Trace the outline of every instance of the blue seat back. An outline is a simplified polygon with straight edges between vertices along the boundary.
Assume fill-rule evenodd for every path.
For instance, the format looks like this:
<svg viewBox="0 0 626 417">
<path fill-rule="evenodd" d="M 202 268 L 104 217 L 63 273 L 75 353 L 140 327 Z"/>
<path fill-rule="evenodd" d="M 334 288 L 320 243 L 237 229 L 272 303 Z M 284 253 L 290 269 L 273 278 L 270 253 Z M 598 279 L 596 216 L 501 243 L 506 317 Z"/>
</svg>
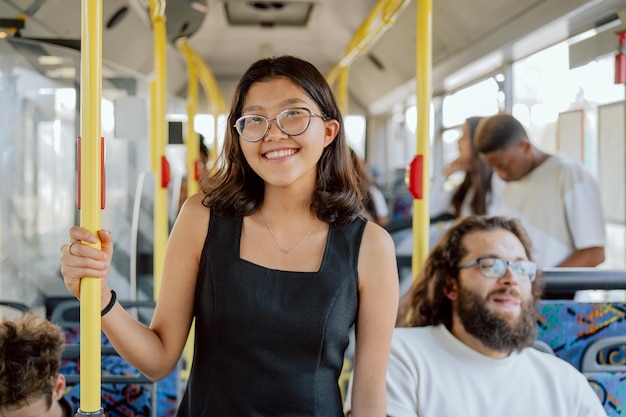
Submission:
<svg viewBox="0 0 626 417">
<path fill-rule="evenodd" d="M 603 405 L 606 412 L 609 417 L 616 417 L 626 415 L 626 372 L 593 372 L 585 374 L 588 380 L 598 395 Z"/>
<path fill-rule="evenodd" d="M 582 371 L 582 361 L 585 350 L 591 343 L 609 337 L 626 335 L 626 303 L 580 303 L 572 301 L 558 301 L 544 300 L 538 304 L 537 309 L 538 339 L 550 346 L 556 355 L 567 361 Z M 602 364 L 622 365 L 626 364 L 626 344 L 618 344 L 604 347 L 598 351 L 598 362 Z"/>
<path fill-rule="evenodd" d="M 116 353 L 105 334 L 101 332 L 102 405 L 108 417 L 170 417 L 175 415 L 178 404 L 180 363 L 170 375 L 155 383 L 149 380 Z M 80 387 L 78 376 L 80 372 L 80 360 L 76 352 L 80 343 L 80 324 L 77 320 L 79 305 L 78 301 L 72 300 L 58 304 L 50 319 L 60 325 L 66 337 L 66 346 L 60 372 L 65 375 L 68 382 L 68 390 L 65 397 L 79 407 L 80 395 Z M 120 301 L 125 307 L 154 308 L 154 303 L 150 301 L 130 302 Z M 144 311 L 144 315 L 149 315 Z"/>
<path fill-rule="evenodd" d="M 543 300 L 537 307 L 538 343 L 551 348 L 554 354 L 567 361 L 584 373 L 600 399 L 608 416 L 613 417 L 626 415 L 626 303 L 581 303 L 573 301 L 561 301 Z"/>
</svg>

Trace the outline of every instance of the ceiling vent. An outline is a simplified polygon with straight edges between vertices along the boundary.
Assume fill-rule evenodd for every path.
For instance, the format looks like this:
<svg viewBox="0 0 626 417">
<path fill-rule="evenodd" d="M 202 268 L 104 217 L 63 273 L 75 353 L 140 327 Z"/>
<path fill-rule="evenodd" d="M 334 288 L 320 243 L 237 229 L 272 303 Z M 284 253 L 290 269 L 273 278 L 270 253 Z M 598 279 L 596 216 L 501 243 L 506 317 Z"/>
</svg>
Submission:
<svg viewBox="0 0 626 417">
<path fill-rule="evenodd" d="M 234 26 L 259 26 L 264 27 L 287 26 L 306 26 L 313 10 L 313 2 L 277 1 L 225 1 L 224 6 L 229 25 Z"/>
</svg>

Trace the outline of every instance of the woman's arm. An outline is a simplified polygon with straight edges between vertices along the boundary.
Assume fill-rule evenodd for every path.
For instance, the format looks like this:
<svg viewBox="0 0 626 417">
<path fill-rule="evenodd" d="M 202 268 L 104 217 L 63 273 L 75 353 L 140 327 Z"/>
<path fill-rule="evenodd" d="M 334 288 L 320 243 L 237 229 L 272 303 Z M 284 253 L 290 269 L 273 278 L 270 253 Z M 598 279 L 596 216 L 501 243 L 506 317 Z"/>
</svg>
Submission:
<svg viewBox="0 0 626 417">
<path fill-rule="evenodd" d="M 394 245 L 390 235 L 377 225 L 368 221 L 359 253 L 359 307 L 356 328 L 356 343 L 351 405 L 351 416 L 356 417 L 386 415 L 386 393 L 385 382 L 391 337 L 396 320 L 399 298 L 399 283 Z"/>
<path fill-rule="evenodd" d="M 157 380 L 167 376 L 174 368 L 181 355 L 191 325 L 195 286 L 201 253 L 208 228 L 209 210 L 201 204 L 202 195 L 191 196 L 185 204 L 170 235 L 166 250 L 161 287 L 152 322 L 149 328 L 145 326 L 129 315 L 118 302 L 102 319 L 102 328 L 118 353 L 150 379 Z M 109 271 L 112 252 L 111 235 L 105 232 L 100 234 L 102 242 L 102 251 L 83 245 L 73 245 L 72 255 L 62 250 L 62 272 L 69 290 L 78 297 L 79 277 L 88 276 L 105 278 Z M 76 227 L 70 230 L 70 241 L 81 240 L 94 243 L 96 238 L 84 229 Z M 107 306 L 111 295 L 106 279 L 102 279 L 102 306 Z"/>
</svg>

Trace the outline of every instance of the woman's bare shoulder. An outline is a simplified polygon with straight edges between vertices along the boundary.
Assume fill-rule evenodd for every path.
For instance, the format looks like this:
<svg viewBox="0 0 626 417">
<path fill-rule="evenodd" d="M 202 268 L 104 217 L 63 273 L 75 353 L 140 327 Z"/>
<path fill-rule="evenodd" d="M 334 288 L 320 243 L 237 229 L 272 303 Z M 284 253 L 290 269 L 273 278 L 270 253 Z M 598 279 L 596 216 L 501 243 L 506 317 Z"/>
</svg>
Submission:
<svg viewBox="0 0 626 417">
<path fill-rule="evenodd" d="M 199 192 L 189 197 L 183 204 L 181 208 L 181 214 L 185 210 L 208 210 L 208 208 L 202 203 L 206 194 Z"/>
<path fill-rule="evenodd" d="M 203 232 L 205 235 L 208 226 L 210 215 L 210 209 L 203 204 L 204 194 L 198 193 L 189 197 L 182 206 L 174 227 L 177 228 L 183 228 L 187 232 Z"/>
<path fill-rule="evenodd" d="M 381 226 L 372 221 L 368 221 L 365 228 L 363 236 L 361 250 L 383 251 L 387 253 L 395 254 L 395 249 L 393 241 L 390 234 Z"/>
<path fill-rule="evenodd" d="M 367 282 L 368 278 L 378 279 L 381 275 L 393 277 L 391 279 L 397 279 L 397 268 L 394 243 L 389 233 L 379 225 L 369 220 L 364 231 L 359 252 L 359 274 L 361 283 Z"/>
</svg>

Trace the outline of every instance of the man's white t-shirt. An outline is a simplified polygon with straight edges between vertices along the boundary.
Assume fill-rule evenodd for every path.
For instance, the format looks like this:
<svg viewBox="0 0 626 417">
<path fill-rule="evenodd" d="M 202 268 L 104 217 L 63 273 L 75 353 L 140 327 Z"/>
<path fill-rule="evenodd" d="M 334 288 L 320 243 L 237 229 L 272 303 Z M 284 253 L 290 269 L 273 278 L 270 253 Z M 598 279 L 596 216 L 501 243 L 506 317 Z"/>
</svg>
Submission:
<svg viewBox="0 0 626 417">
<path fill-rule="evenodd" d="M 576 250 L 588 248 L 605 246 L 606 241 L 604 216 L 602 211 L 599 188 L 594 178 L 581 164 L 558 153 L 551 156 L 520 180 L 505 183 L 500 181 L 494 193 L 490 214 L 519 218 L 529 234 L 534 250 L 532 256 L 540 267 L 553 267 L 559 264 Z"/>
<path fill-rule="evenodd" d="M 597 396 L 584 376 L 568 363 L 551 354 L 541 352 L 533 348 L 526 348 L 503 359 L 494 359 L 477 352 L 460 341 L 442 325 L 411 328 L 395 328 L 393 336 L 387 374 L 387 416 L 392 417 L 607 417 Z M 345 413 L 351 409 L 349 389 L 344 409 Z"/>
</svg>

